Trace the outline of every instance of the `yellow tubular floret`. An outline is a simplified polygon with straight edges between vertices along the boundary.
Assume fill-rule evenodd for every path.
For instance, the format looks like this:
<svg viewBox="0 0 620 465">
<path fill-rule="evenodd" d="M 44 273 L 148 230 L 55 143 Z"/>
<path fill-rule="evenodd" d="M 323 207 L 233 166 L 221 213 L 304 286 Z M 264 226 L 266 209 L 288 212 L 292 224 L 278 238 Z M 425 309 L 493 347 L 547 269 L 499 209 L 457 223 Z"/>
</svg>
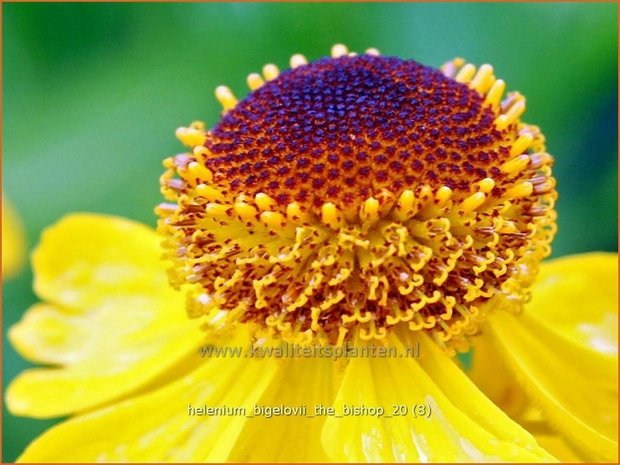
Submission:
<svg viewBox="0 0 620 465">
<path fill-rule="evenodd" d="M 253 73 L 249 74 L 246 81 L 248 86 L 250 90 L 254 91 L 261 87 L 264 83 L 262 76 L 257 73 Z"/>
<path fill-rule="evenodd" d="M 276 79 L 279 75 L 279 70 L 277 66 L 273 64 L 267 64 L 263 67 L 262 72 L 263 76 L 266 81 L 270 81 Z"/>
<path fill-rule="evenodd" d="M 191 147 L 204 144 L 204 142 L 206 139 L 206 134 L 199 129 L 194 128 L 190 127 L 189 128 L 181 127 L 176 130 L 176 136 L 185 146 Z"/>
<path fill-rule="evenodd" d="M 513 199 L 525 197 L 530 195 L 533 191 L 533 186 L 531 182 L 526 181 L 518 184 L 506 191 L 505 196 L 508 199 Z"/>
<path fill-rule="evenodd" d="M 463 83 L 469 83 L 475 75 L 476 71 L 476 67 L 473 65 L 468 63 L 461 68 L 455 76 L 455 81 Z"/>
<path fill-rule="evenodd" d="M 480 190 L 480 191 L 484 193 L 488 193 L 492 191 L 492 190 L 495 186 L 495 181 L 491 178 L 486 178 L 482 180 L 478 183 Z"/>
<path fill-rule="evenodd" d="M 516 174 L 522 171 L 527 167 L 530 162 L 530 157 L 525 154 L 516 157 L 503 164 L 500 169 L 504 172 L 508 174 Z"/>
<path fill-rule="evenodd" d="M 411 185 L 402 185 L 404 177 L 386 170 L 387 181 L 362 195 L 351 191 L 351 201 L 307 200 L 309 192 L 294 190 L 299 180 L 296 170 L 302 167 L 314 177 L 330 175 L 315 186 L 329 185 L 336 192 L 345 187 L 336 168 L 355 159 L 330 148 L 329 160 L 311 161 L 319 152 L 293 158 L 295 165 L 279 166 L 285 154 L 279 146 L 269 146 L 261 162 L 236 167 L 250 177 L 236 179 L 236 186 L 251 185 L 264 178 L 271 180 L 255 190 L 233 192 L 224 172 L 216 167 L 234 155 L 217 153 L 217 138 L 198 124 L 178 131 L 181 139 L 193 152 L 168 159 L 161 180 L 163 193 L 180 206 L 159 206 L 160 228 L 169 238 L 174 281 L 196 283 L 189 296 L 191 315 L 195 316 L 217 307 L 227 311 L 230 321 L 249 322 L 256 337 L 282 336 L 286 340 L 339 344 L 352 339 L 381 339 L 402 323 L 413 332 L 428 332 L 437 344 L 449 352 L 468 349 L 468 342 L 485 316 L 487 300 L 521 302 L 528 298 L 527 289 L 540 259 L 550 253 L 549 244 L 555 232 L 555 181 L 551 176 L 552 157 L 545 152 L 544 137 L 538 128 L 518 121 L 525 108 L 525 98 L 514 91 L 503 98 L 505 83 L 495 77 L 491 65 L 474 66 L 458 58 L 442 66 L 443 74 L 464 86 L 483 103 L 481 107 L 503 133 L 490 154 L 462 155 L 421 150 L 418 162 L 437 164 L 427 178 L 414 171 Z M 281 84 L 269 82 L 280 76 L 276 65 L 265 65 L 262 76 L 250 74 L 247 85 L 252 89 Z M 366 58 L 353 55 L 344 45 L 336 44 L 330 54 L 344 67 L 349 59 L 380 59 L 377 49 L 366 49 Z M 290 58 L 291 71 L 279 77 L 284 82 L 302 66 L 304 73 L 312 72 L 312 63 L 298 53 Z M 239 105 L 228 88 L 220 87 L 217 94 L 225 109 L 236 112 Z M 255 137 L 245 145 L 260 153 L 260 142 L 268 139 Z M 388 166 L 383 155 L 371 169 L 382 170 Z M 395 180 L 403 186 L 398 189 L 387 188 Z M 394 158 L 390 167 L 403 168 Z M 392 156 L 410 157 L 411 151 Z M 271 128 L 269 139 L 276 137 Z"/>
<path fill-rule="evenodd" d="M 275 200 L 268 195 L 263 193 L 258 193 L 255 197 L 256 204 L 261 210 L 266 211 L 272 210 L 276 204 Z"/>
<path fill-rule="evenodd" d="M 235 107 L 237 103 L 237 99 L 232 92 L 227 86 L 218 86 L 215 91 L 215 96 L 222 106 L 224 111 L 228 111 Z"/>
<path fill-rule="evenodd" d="M 395 212 L 396 219 L 403 221 L 411 218 L 414 214 L 414 208 L 415 196 L 412 190 L 404 190 L 401 194 L 398 200 Z"/>
<path fill-rule="evenodd" d="M 210 185 L 204 184 L 197 184 L 195 192 L 197 196 L 203 197 L 209 201 L 224 201 L 225 197 L 220 190 L 215 188 Z"/>
<path fill-rule="evenodd" d="M 453 193 L 451 188 L 450 190 L 450 188 L 446 186 L 442 186 L 442 187 L 438 189 L 435 195 L 435 198 L 438 204 L 438 206 L 441 206 L 445 204 L 451 198 Z"/>
<path fill-rule="evenodd" d="M 344 225 L 342 215 L 336 206 L 332 203 L 327 203 L 323 204 L 322 209 L 322 221 L 327 225 L 333 229 L 338 230 Z"/>
<path fill-rule="evenodd" d="M 359 215 L 361 220 L 365 223 L 372 223 L 376 222 L 379 218 L 379 201 L 376 199 L 371 197 L 364 202 L 361 207 Z"/>
<path fill-rule="evenodd" d="M 482 192 L 478 192 L 473 194 L 464 200 L 461 205 L 462 210 L 466 213 L 468 213 L 476 209 L 482 205 L 486 199 L 486 195 Z"/>
<path fill-rule="evenodd" d="M 332 47 L 331 52 L 331 56 L 334 58 L 338 58 L 347 55 L 349 52 L 348 48 L 345 45 L 341 44 L 337 44 Z"/>
<path fill-rule="evenodd" d="M 308 64 L 308 62 L 305 56 L 301 54 L 296 54 L 291 57 L 290 62 L 290 67 L 294 69 L 300 66 Z"/>
<path fill-rule="evenodd" d="M 494 109 L 498 109 L 503 93 L 505 89 L 505 83 L 502 79 L 497 79 L 492 85 L 487 94 L 485 99 L 485 103 L 491 105 Z"/>
<path fill-rule="evenodd" d="M 470 87 L 482 94 L 486 93 L 493 84 L 494 83 L 493 70 L 492 66 L 485 64 L 480 67 L 478 71 L 470 83 L 469 82 Z"/>
<path fill-rule="evenodd" d="M 524 153 L 531 145 L 533 141 L 533 137 L 530 133 L 526 133 L 519 136 L 515 142 L 512 145 L 510 152 L 510 156 L 516 156 Z"/>
<path fill-rule="evenodd" d="M 256 208 L 249 204 L 245 202 L 241 201 L 237 201 L 234 205 L 235 211 L 242 221 L 245 222 L 253 221 L 258 213 Z"/>
<path fill-rule="evenodd" d="M 301 210 L 300 206 L 297 202 L 293 202 L 288 204 L 286 210 L 287 218 L 295 223 L 301 224 L 309 221 L 310 219 L 309 215 Z"/>
</svg>

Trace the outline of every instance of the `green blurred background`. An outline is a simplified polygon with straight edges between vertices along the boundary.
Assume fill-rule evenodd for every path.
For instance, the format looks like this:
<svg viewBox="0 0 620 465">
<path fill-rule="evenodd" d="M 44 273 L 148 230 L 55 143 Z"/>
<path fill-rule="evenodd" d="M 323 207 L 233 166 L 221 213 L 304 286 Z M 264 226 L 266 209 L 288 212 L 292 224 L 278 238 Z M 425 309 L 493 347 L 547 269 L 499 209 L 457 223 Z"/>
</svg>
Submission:
<svg viewBox="0 0 620 465">
<path fill-rule="evenodd" d="M 158 185 L 162 159 L 183 150 L 173 135 L 176 128 L 201 118 L 212 126 L 220 112 L 212 91 L 218 84 L 228 84 L 239 97 L 245 95 L 245 76 L 270 61 L 286 68 L 290 55 L 299 51 L 312 59 L 328 54 L 332 44 L 341 41 L 357 52 L 374 45 L 384 54 L 410 58 L 435 67 L 458 55 L 478 64 L 491 63 L 510 89 L 520 90 L 529 99 L 525 121 L 540 125 L 546 135 L 549 151 L 556 156 L 555 174 L 559 183 L 559 233 L 554 245 L 555 256 L 590 250 L 617 250 L 617 4 L 338 4 L 29 4 L 3 3 L 3 190 L 21 214 L 31 249 L 44 228 L 69 212 L 88 211 L 117 214 L 154 225 L 153 207 L 160 201 Z M 3 409 L 3 461 L 13 461 L 29 441 L 54 422 L 14 418 Z M 31 290 L 32 272 L 28 268 L 20 275 L 3 283 L 3 334 L 36 299 Z M 3 340 L 3 386 L 27 365 Z"/>
</svg>

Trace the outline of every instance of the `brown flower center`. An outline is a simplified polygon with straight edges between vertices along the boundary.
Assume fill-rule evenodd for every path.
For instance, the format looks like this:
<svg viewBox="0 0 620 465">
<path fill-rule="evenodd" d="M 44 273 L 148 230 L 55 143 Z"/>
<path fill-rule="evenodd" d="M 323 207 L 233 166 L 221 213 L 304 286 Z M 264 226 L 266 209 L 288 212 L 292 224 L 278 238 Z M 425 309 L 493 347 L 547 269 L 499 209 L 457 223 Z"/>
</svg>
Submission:
<svg viewBox="0 0 620 465">
<path fill-rule="evenodd" d="M 492 175 L 496 180 L 501 174 L 499 166 L 509 158 L 508 144 L 500 145 L 505 137 L 494 126 L 495 114 L 478 92 L 445 76 L 439 71 L 416 63 L 395 58 L 364 55 L 322 60 L 285 72 L 250 95 L 224 116 L 205 143 L 212 154 L 205 164 L 214 174 L 214 184 L 233 195 L 243 192 L 253 195 L 260 192 L 268 194 L 283 207 L 294 200 L 304 207 L 315 209 L 328 201 L 341 208 L 358 205 L 384 188 L 398 195 L 404 190 L 426 183 L 432 188 L 446 186 L 455 191 L 469 193 L 471 184 Z"/>
</svg>

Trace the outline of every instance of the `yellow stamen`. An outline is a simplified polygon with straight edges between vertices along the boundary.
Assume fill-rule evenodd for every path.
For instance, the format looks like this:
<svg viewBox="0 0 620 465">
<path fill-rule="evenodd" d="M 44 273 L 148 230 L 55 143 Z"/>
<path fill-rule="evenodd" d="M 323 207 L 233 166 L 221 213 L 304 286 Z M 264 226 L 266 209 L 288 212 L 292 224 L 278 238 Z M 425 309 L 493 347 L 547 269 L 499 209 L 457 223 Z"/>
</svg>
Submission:
<svg viewBox="0 0 620 465">
<path fill-rule="evenodd" d="M 194 128 L 189 128 L 181 127 L 176 130 L 176 136 L 180 141 L 183 144 L 189 147 L 191 147 L 204 144 L 206 137 L 204 132 Z"/>
<path fill-rule="evenodd" d="M 279 71 L 278 67 L 274 64 L 267 64 L 263 67 L 262 71 L 264 78 L 266 81 L 270 81 L 276 79 L 279 75 Z"/>
<path fill-rule="evenodd" d="M 362 221 L 371 224 L 375 222 L 379 219 L 378 210 L 379 212 L 379 201 L 372 197 L 365 200 L 360 209 L 359 216 Z"/>
<path fill-rule="evenodd" d="M 503 164 L 500 168 L 502 171 L 508 174 L 515 174 L 520 172 L 527 167 L 530 161 L 530 157 L 526 154 L 524 154 L 516 157 Z"/>
<path fill-rule="evenodd" d="M 237 214 L 241 218 L 243 222 L 253 221 L 258 213 L 254 207 L 247 203 L 243 201 L 237 201 L 234 205 L 234 209 Z"/>
<path fill-rule="evenodd" d="M 205 184 L 201 183 L 196 186 L 196 195 L 202 197 L 203 197 L 209 201 L 225 201 L 225 198 L 222 192 L 210 185 Z"/>
<path fill-rule="evenodd" d="M 188 178 L 192 180 L 205 180 L 209 182 L 211 181 L 213 176 L 211 171 L 203 165 L 198 163 L 194 161 L 189 163 L 187 167 Z"/>
<path fill-rule="evenodd" d="M 224 111 L 228 111 L 232 109 L 236 106 L 237 102 L 236 98 L 230 89 L 226 86 L 218 86 L 215 91 L 215 96 L 222 106 Z"/>
<path fill-rule="evenodd" d="M 264 211 L 268 211 L 273 209 L 277 205 L 276 201 L 265 193 L 258 193 L 255 197 L 255 201 L 258 208 Z"/>
<path fill-rule="evenodd" d="M 457 82 L 466 83 L 470 82 L 474 75 L 476 71 L 476 67 L 471 64 L 467 64 L 462 67 L 456 75 L 455 79 Z"/>
<path fill-rule="evenodd" d="M 484 178 L 486 179 L 481 180 L 478 184 L 480 191 L 484 193 L 488 193 L 492 191 L 492 190 L 495 186 L 495 182 L 493 179 L 489 178 Z"/>
<path fill-rule="evenodd" d="M 494 123 L 496 127 L 499 131 L 501 131 L 507 128 L 509 124 L 509 120 L 507 116 L 505 114 L 501 114 L 496 118 Z"/>
<path fill-rule="evenodd" d="M 333 203 L 329 202 L 322 205 L 322 221 L 331 228 L 335 230 L 339 229 L 344 225 L 342 215 L 341 213 Z"/>
<path fill-rule="evenodd" d="M 263 211 L 260 215 L 260 219 L 271 229 L 276 231 L 286 227 L 287 223 L 285 217 L 281 213 L 277 212 L 267 211 Z"/>
<path fill-rule="evenodd" d="M 524 100 L 520 100 L 510 107 L 510 108 L 506 114 L 508 124 L 512 124 L 524 113 L 526 106 Z"/>
<path fill-rule="evenodd" d="M 486 195 L 482 192 L 476 192 L 464 200 L 461 205 L 461 209 L 466 213 L 472 212 L 482 205 L 486 199 Z"/>
<path fill-rule="evenodd" d="M 401 194 L 397 203 L 397 206 L 395 210 L 395 217 L 399 220 L 404 221 L 412 217 L 415 213 L 414 209 L 415 195 L 413 191 L 409 190 L 404 190 Z"/>
<path fill-rule="evenodd" d="M 206 159 L 209 154 L 209 150 L 205 147 L 201 145 L 194 146 L 192 152 L 197 162 L 202 163 L 204 166 L 204 163 Z M 211 178 L 209 178 L 208 181 L 211 181 Z"/>
<path fill-rule="evenodd" d="M 331 56 L 334 58 L 338 58 L 346 55 L 349 53 L 348 49 L 345 45 L 341 44 L 336 44 L 332 47 L 331 52 Z"/>
<path fill-rule="evenodd" d="M 493 67 L 487 64 L 483 64 L 479 69 L 475 76 L 470 83 L 470 87 L 478 91 L 479 93 L 483 94 L 491 87 L 494 82 L 493 73 Z"/>
<path fill-rule="evenodd" d="M 519 136 L 513 144 L 511 148 L 510 155 L 513 157 L 524 153 L 528 149 L 531 144 L 533 140 L 533 136 L 529 132 Z"/>
<path fill-rule="evenodd" d="M 441 186 L 437 191 L 435 195 L 435 199 L 437 202 L 438 206 L 443 206 L 452 196 L 453 192 L 450 188 L 446 186 Z"/>
<path fill-rule="evenodd" d="M 296 54 L 291 57 L 290 62 L 290 67 L 294 69 L 300 67 L 300 66 L 308 64 L 308 62 L 305 56 L 301 54 Z"/>
<path fill-rule="evenodd" d="M 230 206 L 214 202 L 209 202 L 211 203 L 207 203 L 205 210 L 208 215 L 214 218 L 218 219 L 222 219 L 227 218 L 230 211 Z"/>
<path fill-rule="evenodd" d="M 488 104 L 492 106 L 492 108 L 496 110 L 499 107 L 501 99 L 505 89 L 505 81 L 499 79 L 494 82 L 489 90 L 485 99 L 485 104 Z"/>
<path fill-rule="evenodd" d="M 260 74 L 256 73 L 252 73 L 248 75 L 247 80 L 247 84 L 250 90 L 254 91 L 255 90 L 259 89 L 264 83 L 264 81 Z"/>
<path fill-rule="evenodd" d="M 505 192 L 505 197 L 508 199 L 515 199 L 519 198 L 526 197 L 532 194 L 534 188 L 532 183 L 528 181 L 524 181 L 514 186 Z"/>
<path fill-rule="evenodd" d="M 302 224 L 310 219 L 309 215 L 301 210 L 300 205 L 296 202 L 292 202 L 287 205 L 286 212 L 287 218 L 295 223 Z"/>
</svg>

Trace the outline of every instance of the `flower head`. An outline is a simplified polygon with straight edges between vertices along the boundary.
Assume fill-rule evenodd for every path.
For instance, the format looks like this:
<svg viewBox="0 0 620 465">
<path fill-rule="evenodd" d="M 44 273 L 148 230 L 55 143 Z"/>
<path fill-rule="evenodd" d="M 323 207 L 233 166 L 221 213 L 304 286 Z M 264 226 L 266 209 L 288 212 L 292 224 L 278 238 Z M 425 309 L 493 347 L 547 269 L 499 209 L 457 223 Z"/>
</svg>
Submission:
<svg viewBox="0 0 620 465">
<path fill-rule="evenodd" d="M 7 388 L 6 403 L 12 413 L 37 417 L 73 415 L 35 440 L 19 459 L 23 461 L 208 462 L 411 462 L 554 461 L 542 444 L 559 457 L 613 461 L 617 454 L 617 339 L 606 327 L 617 321 L 617 255 L 587 254 L 544 264 L 531 301 L 520 316 L 502 310 L 520 308 L 541 257 L 547 254 L 554 231 L 554 181 L 540 131 L 519 121 L 524 105 L 522 96 L 512 93 L 502 100 L 503 82 L 494 78 L 490 66 L 475 68 L 456 59 L 437 72 L 411 61 L 378 57 L 375 50 L 356 57 L 337 45 L 332 57 L 309 64 L 298 54 L 291 59 L 292 70 L 279 75 L 273 64 L 247 80 L 253 92 L 239 104 L 227 87 L 216 90 L 226 114 L 210 132 L 200 122 L 177 132 L 192 151 L 166 160 L 161 190 L 172 201 L 159 206 L 167 256 L 172 259 L 171 282 L 188 289 L 190 316 L 210 315 L 197 321 L 184 318 L 182 295 L 167 286 L 157 233 L 127 220 L 96 215 L 70 215 L 46 231 L 32 258 L 36 292 L 41 299 L 8 334 L 13 345 L 26 359 L 55 366 L 25 370 Z M 383 348 L 421 347 L 419 357 L 347 357 L 343 359 L 239 356 L 201 359 L 199 349 L 274 348 L 278 339 L 332 343 L 376 338 Z M 439 346 L 462 349 L 480 324 L 470 377 Z M 276 417 L 250 413 L 256 406 L 307 406 L 306 414 Z M 382 409 L 386 415 L 344 415 L 350 407 Z M 202 416 L 191 413 L 204 406 L 242 413 Z M 395 405 L 409 413 L 390 416 Z M 317 406 L 334 414 L 312 415 Z"/>
<path fill-rule="evenodd" d="M 363 55 L 350 54 L 341 46 L 335 46 L 331 57 L 309 63 L 299 54 L 291 59 L 292 69 L 279 74 L 274 65 L 266 65 L 263 79 L 254 73 L 247 78 L 252 92 L 239 103 L 226 86 L 215 91 L 224 108 L 224 117 L 208 132 L 200 122 L 176 133 L 193 151 L 166 160 L 161 191 L 176 204 L 164 204 L 158 209 L 169 255 L 175 262 L 171 275 L 175 285 L 191 283 L 189 313 L 197 317 L 216 308 L 229 310 L 231 319 L 250 323 L 258 334 L 277 334 L 287 340 L 341 343 L 347 339 L 380 339 L 398 325 L 430 333 L 441 346 L 467 348 L 467 335 L 475 334 L 489 299 L 524 302 L 539 260 L 548 255 L 555 230 L 555 181 L 551 174 L 552 157 L 545 152 L 544 139 L 538 128 L 519 121 L 526 102 L 519 93 L 510 93 L 502 100 L 504 82 L 495 78 L 489 64 L 477 68 L 457 58 L 438 71 L 410 60 L 379 56 L 374 49 Z"/>
</svg>

